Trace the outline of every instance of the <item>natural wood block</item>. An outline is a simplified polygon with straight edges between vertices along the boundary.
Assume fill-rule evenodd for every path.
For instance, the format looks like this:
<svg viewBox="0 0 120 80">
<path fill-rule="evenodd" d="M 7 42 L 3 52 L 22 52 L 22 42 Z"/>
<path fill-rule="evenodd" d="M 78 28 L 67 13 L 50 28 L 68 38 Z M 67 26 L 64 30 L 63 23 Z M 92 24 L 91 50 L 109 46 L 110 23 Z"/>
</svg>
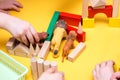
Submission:
<svg viewBox="0 0 120 80">
<path fill-rule="evenodd" d="M 34 57 L 32 57 L 31 60 L 31 66 L 33 78 L 33 80 L 38 80 L 38 73 L 37 70 L 38 72 L 37 67 L 37 59 Z"/>
<path fill-rule="evenodd" d="M 85 43 L 81 42 L 76 46 L 76 47 L 68 56 L 68 60 L 72 62 L 76 59 L 83 50 L 85 47 L 86 46 Z"/>
<path fill-rule="evenodd" d="M 43 66 L 44 60 L 43 59 L 39 59 L 37 60 L 38 72 L 38 77 L 42 76 L 41 75 L 44 71 L 44 64 Z"/>
</svg>

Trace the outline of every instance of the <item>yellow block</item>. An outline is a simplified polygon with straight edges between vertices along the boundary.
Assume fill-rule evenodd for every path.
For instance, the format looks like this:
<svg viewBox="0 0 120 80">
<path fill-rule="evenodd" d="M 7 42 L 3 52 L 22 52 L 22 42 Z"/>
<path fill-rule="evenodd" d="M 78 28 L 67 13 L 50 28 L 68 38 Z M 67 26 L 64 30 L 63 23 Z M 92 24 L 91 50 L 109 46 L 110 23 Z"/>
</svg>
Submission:
<svg viewBox="0 0 120 80">
<path fill-rule="evenodd" d="M 83 27 L 86 28 L 93 28 L 94 26 L 94 18 L 83 18 Z"/>
<path fill-rule="evenodd" d="M 109 26 L 114 27 L 120 27 L 120 18 L 109 18 Z"/>
</svg>

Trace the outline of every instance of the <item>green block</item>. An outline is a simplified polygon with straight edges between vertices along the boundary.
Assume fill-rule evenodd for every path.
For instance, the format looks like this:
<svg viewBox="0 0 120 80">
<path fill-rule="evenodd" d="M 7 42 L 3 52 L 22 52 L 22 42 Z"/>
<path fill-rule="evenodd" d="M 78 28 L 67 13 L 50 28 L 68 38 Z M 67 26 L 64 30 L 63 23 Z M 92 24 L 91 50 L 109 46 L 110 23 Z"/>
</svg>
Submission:
<svg viewBox="0 0 120 80">
<path fill-rule="evenodd" d="M 47 31 L 48 37 L 46 39 L 47 41 L 51 41 L 53 34 L 55 26 L 60 14 L 60 12 L 56 11 L 55 11 L 50 23 L 48 28 Z"/>
</svg>

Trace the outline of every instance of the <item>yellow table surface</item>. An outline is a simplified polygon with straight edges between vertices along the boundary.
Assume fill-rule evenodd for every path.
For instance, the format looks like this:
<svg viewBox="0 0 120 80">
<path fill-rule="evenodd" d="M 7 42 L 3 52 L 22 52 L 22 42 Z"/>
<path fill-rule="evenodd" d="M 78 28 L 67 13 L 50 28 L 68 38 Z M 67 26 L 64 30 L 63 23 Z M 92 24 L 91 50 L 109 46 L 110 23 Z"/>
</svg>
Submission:
<svg viewBox="0 0 120 80">
<path fill-rule="evenodd" d="M 86 33 L 86 47 L 85 49 L 80 55 L 73 63 L 67 60 L 66 59 L 64 63 L 61 62 L 61 54 L 59 58 L 54 59 L 52 56 L 52 52 L 48 55 L 47 60 L 52 61 L 57 61 L 58 63 L 58 68 L 59 70 L 64 72 L 65 74 L 65 80 L 93 80 L 92 71 L 93 70 L 95 65 L 103 61 L 109 60 L 111 59 L 115 61 L 118 69 L 120 65 L 120 28 L 118 27 L 119 28 L 110 27 L 108 24 L 108 20 L 105 14 L 98 14 L 94 17 L 95 19 L 95 27 L 93 28 L 87 28 L 83 29 Z M 62 11 L 77 14 L 81 15 L 82 6 L 81 5 L 81 0 L 18 0 L 23 4 L 24 8 L 18 13 L 18 12 L 11 11 L 11 15 L 17 16 L 17 17 L 30 22 L 38 32 L 45 31 L 47 30 L 49 24 L 54 11 Z M 5 46 L 8 40 L 11 36 L 11 34 L 6 31 L 1 29 L 0 32 L 0 49 L 8 53 Z M 29 71 L 26 76 L 26 80 L 33 80 L 32 78 L 30 66 L 30 59 L 28 58 L 20 57 L 12 55 L 9 56 L 11 56 L 18 61 L 24 65 L 29 69 Z M 65 41 L 64 41 L 61 46 L 60 49 L 60 53 L 62 53 L 62 51 L 63 45 Z M 108 0 L 110 1 L 107 3 L 111 4 L 112 2 L 112 0 Z M 76 40 L 75 45 L 79 44 L 78 43 Z"/>
</svg>

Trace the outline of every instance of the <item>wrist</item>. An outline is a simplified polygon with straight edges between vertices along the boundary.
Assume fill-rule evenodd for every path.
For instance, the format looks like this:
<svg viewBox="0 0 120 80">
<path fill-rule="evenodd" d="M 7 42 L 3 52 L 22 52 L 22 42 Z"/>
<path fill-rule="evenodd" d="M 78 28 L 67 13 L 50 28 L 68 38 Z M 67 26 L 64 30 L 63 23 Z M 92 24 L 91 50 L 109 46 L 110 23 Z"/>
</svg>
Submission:
<svg viewBox="0 0 120 80">
<path fill-rule="evenodd" d="M 1 13 L 0 11 L 0 28 L 7 29 L 7 26 L 6 26 L 8 22 L 9 19 L 9 15 L 4 13 Z"/>
</svg>

